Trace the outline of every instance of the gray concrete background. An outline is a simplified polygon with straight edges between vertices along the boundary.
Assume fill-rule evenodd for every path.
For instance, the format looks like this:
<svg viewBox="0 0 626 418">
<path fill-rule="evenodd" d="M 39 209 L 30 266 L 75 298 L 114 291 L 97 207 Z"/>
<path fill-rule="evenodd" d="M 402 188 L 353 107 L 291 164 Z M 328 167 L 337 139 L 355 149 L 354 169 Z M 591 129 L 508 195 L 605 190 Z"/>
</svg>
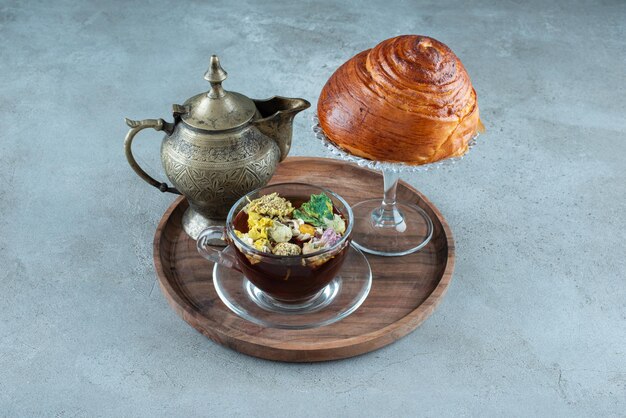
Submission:
<svg viewBox="0 0 626 418">
<path fill-rule="evenodd" d="M 626 158 L 624 154 L 626 127 L 626 4 L 622 1 L 532 3 L 473 1 L 227 2 L 48 2 L 0 0 L 0 415 L 11 416 L 395 416 L 501 416 L 626 416 Z M 281 364 L 244 356 L 208 341 L 173 313 L 155 283 L 151 245 L 156 224 L 173 198 L 146 185 L 128 168 L 123 154 L 124 118 L 168 118 L 171 105 L 207 88 L 202 77 L 211 53 L 218 53 L 229 75 L 226 87 L 259 98 L 278 94 L 308 98 L 314 105 L 321 88 L 334 69 L 351 56 L 385 38 L 406 33 L 428 34 L 446 43 L 461 57 L 473 80 L 488 133 L 465 161 L 451 169 L 406 177 L 442 210 L 455 234 L 458 246 L 457 268 L 445 302 L 421 328 L 390 347 L 353 359 L 322 364 Z M 309 131 L 312 109 L 297 117 L 292 155 L 327 155 Z M 154 173 L 160 173 L 158 134 L 137 140 L 138 159 Z"/>
</svg>

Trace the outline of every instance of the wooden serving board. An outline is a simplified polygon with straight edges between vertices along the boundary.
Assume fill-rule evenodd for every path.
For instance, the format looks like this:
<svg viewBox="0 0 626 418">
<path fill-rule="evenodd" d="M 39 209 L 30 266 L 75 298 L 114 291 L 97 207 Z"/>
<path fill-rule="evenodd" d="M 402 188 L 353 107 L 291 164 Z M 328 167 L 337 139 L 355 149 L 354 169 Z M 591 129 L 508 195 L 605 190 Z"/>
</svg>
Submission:
<svg viewBox="0 0 626 418">
<path fill-rule="evenodd" d="M 442 299 L 450 283 L 454 265 L 454 241 L 449 227 L 436 207 L 417 191 L 402 181 L 398 187 L 398 200 L 415 202 L 429 214 L 434 224 L 434 232 L 430 243 L 418 253 L 402 257 L 383 257 L 367 255 L 373 274 L 373 282 L 370 294 L 361 307 L 347 318 L 328 326 L 305 330 L 287 330 L 261 327 L 239 317 L 228 309 L 217 296 L 212 281 L 212 265 L 197 253 L 194 241 L 182 231 L 181 218 L 188 204 L 184 198 L 177 199 L 165 213 L 157 229 L 154 240 L 154 261 L 161 289 L 169 303 L 184 320 L 213 341 L 248 355 L 274 360 L 294 362 L 324 361 L 351 357 L 375 350 L 395 341 L 417 328 L 434 310 Z M 315 158 L 291 157 L 280 164 L 271 182 L 305 182 L 329 188 L 353 204 L 365 199 L 382 197 L 382 176 L 378 173 L 336 160 Z"/>
</svg>

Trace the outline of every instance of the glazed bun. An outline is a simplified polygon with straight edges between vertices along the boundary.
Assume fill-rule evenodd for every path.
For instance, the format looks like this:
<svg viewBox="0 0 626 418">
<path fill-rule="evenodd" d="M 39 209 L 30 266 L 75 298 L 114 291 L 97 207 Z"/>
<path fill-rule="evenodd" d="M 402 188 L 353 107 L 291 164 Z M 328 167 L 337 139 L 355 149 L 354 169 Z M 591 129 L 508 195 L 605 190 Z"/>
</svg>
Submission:
<svg viewBox="0 0 626 418">
<path fill-rule="evenodd" d="M 459 58 L 444 44 L 432 38 L 415 35 L 405 35 L 386 40 L 369 50 L 361 52 L 339 67 L 323 88 L 319 98 L 317 111 L 320 125 L 326 136 L 339 147 L 355 155 L 372 160 L 424 164 L 462 155 L 467 151 L 469 142 L 476 134 L 480 126 L 477 98 L 469 77 Z"/>
</svg>

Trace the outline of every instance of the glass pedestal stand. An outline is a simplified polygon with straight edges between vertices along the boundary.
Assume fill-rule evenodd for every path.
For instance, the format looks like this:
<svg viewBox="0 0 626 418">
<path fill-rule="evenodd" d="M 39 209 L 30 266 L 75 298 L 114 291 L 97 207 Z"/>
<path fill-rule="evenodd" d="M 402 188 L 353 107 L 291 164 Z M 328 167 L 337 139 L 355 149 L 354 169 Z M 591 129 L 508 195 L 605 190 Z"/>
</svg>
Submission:
<svg viewBox="0 0 626 418">
<path fill-rule="evenodd" d="M 401 173 L 425 171 L 453 164 L 463 157 L 448 159 L 428 164 L 415 166 L 402 163 L 394 163 L 369 160 L 355 156 L 335 146 L 326 136 L 323 132 L 315 116 L 313 130 L 316 136 L 333 155 L 345 161 L 351 162 L 363 167 L 382 171 L 384 182 L 383 199 L 373 199 L 360 202 L 352 206 L 355 223 L 352 234 L 352 241 L 355 246 L 365 252 L 381 256 L 402 256 L 418 251 L 428 244 L 433 234 L 433 224 L 428 214 L 415 204 L 410 202 L 398 202 L 396 198 L 396 190 Z M 470 142 L 470 149 L 475 143 L 478 133 Z"/>
</svg>

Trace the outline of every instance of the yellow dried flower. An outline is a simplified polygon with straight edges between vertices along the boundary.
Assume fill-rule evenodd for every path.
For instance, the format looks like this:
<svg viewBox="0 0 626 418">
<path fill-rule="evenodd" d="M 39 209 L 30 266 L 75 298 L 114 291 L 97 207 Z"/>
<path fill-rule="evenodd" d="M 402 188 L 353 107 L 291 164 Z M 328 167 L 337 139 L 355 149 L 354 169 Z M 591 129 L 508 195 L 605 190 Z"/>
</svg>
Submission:
<svg viewBox="0 0 626 418">
<path fill-rule="evenodd" d="M 314 226 L 310 225 L 305 223 L 305 224 L 300 225 L 299 228 L 300 233 L 304 234 L 308 234 L 312 236 L 315 235 L 316 229 Z"/>
<path fill-rule="evenodd" d="M 264 217 L 254 212 L 250 212 L 248 220 L 248 228 L 249 226 L 248 236 L 254 240 L 263 239 L 268 239 L 268 229 L 273 226 L 274 222 L 271 218 Z"/>
<path fill-rule="evenodd" d="M 267 252 L 271 252 L 271 248 L 269 240 L 266 238 L 263 238 L 255 240 L 253 245 L 256 250 Z"/>
</svg>

